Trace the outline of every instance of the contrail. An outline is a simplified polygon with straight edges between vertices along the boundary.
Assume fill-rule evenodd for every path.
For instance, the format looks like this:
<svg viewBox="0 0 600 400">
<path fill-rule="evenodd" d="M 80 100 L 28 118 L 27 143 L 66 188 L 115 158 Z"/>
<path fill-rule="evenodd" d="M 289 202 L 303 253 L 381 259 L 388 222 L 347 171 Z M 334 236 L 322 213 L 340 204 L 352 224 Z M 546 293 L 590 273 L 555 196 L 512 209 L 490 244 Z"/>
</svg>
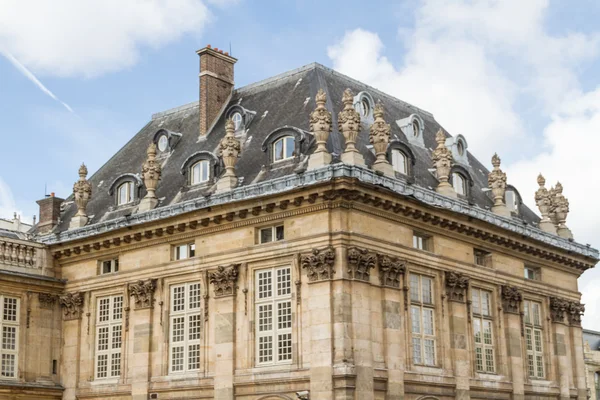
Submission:
<svg viewBox="0 0 600 400">
<path fill-rule="evenodd" d="M 35 75 L 15 58 L 12 54 L 4 51 L 0 50 L 0 54 L 3 54 L 12 64 L 41 90 L 46 94 L 56 101 L 63 105 L 69 112 L 74 113 L 73 109 L 69 105 L 62 101 L 57 97 L 37 79 Z"/>
</svg>

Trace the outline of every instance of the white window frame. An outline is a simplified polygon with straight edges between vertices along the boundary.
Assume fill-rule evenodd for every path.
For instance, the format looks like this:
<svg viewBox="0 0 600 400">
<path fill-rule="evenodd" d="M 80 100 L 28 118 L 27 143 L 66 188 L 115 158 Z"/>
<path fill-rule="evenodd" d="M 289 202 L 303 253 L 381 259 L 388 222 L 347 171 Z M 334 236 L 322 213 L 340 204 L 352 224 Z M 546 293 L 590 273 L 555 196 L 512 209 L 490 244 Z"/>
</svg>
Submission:
<svg viewBox="0 0 600 400">
<path fill-rule="evenodd" d="M 201 286 L 200 282 L 189 282 L 191 283 L 174 284 L 170 286 L 169 346 L 169 374 L 174 375 L 195 371 L 199 371 L 201 367 L 201 342 L 203 335 L 203 326 L 202 305 Z M 174 364 L 174 355 L 182 354 L 182 363 Z"/>
<path fill-rule="evenodd" d="M 425 251 L 431 251 L 431 245 L 432 237 L 429 235 L 418 232 L 413 232 L 413 248 Z"/>
<path fill-rule="evenodd" d="M 210 164 L 208 160 L 200 160 L 192 165 L 190 168 L 190 184 L 193 185 L 201 184 L 210 181 Z"/>
<path fill-rule="evenodd" d="M 231 117 L 231 119 L 234 125 L 234 130 L 237 131 L 241 128 L 243 122 L 243 118 L 240 112 L 234 112 Z"/>
<path fill-rule="evenodd" d="M 96 300 L 96 333 L 95 342 L 94 375 L 96 380 L 114 379 L 118 379 L 121 375 L 123 363 L 122 364 L 123 320 L 123 315 L 124 309 L 123 305 L 124 295 L 99 296 Z"/>
<path fill-rule="evenodd" d="M 491 267 L 492 261 L 491 255 L 492 256 L 491 252 L 485 250 L 479 249 L 474 249 L 474 264 L 479 265 L 477 266 Z"/>
<path fill-rule="evenodd" d="M 285 230 L 283 224 L 279 224 L 277 225 L 265 227 L 261 227 L 257 229 L 257 243 L 262 244 L 274 242 L 286 239 L 285 238 Z M 264 231 L 268 231 L 269 229 L 271 232 L 271 240 L 263 240 L 262 233 Z M 277 233 L 280 228 L 283 235 L 281 239 L 277 239 Z"/>
<path fill-rule="evenodd" d="M 517 193 L 513 190 L 509 189 L 505 191 L 505 203 L 510 212 L 518 212 L 518 200 Z"/>
<path fill-rule="evenodd" d="M 134 201 L 134 183 L 130 181 L 125 181 L 118 186 L 116 191 L 117 195 L 117 205 L 123 205 L 131 203 Z M 122 199 L 121 193 L 123 188 L 125 188 L 125 192 L 123 192 L 126 198 Z"/>
<path fill-rule="evenodd" d="M 435 305 L 435 279 L 431 276 L 410 272 L 409 277 L 410 292 L 411 352 L 413 364 L 434 367 L 437 365 L 437 351 Z M 428 293 L 424 290 L 429 284 Z M 426 347 L 430 352 L 428 356 Z M 429 321 L 426 320 L 427 316 L 429 316 Z"/>
<path fill-rule="evenodd" d="M 527 352 L 527 374 L 532 379 L 545 379 L 545 374 L 543 332 L 543 328 L 542 303 L 531 300 L 524 300 L 524 314 L 525 336 L 525 344 Z"/>
<path fill-rule="evenodd" d="M 462 174 L 457 172 L 453 172 L 452 175 L 452 184 L 455 191 L 458 195 L 467 196 L 467 180 Z"/>
<path fill-rule="evenodd" d="M 115 273 L 119 272 L 119 268 L 120 266 L 118 257 L 110 259 L 104 260 L 99 261 L 100 264 L 99 269 L 99 274 L 102 275 L 106 275 Z M 108 272 L 104 272 L 104 264 L 106 263 L 109 262 L 110 264 L 110 271 Z"/>
<path fill-rule="evenodd" d="M 392 160 L 392 164 L 394 171 L 408 176 L 408 156 L 402 150 L 396 149 L 392 149 L 391 156 Z"/>
<path fill-rule="evenodd" d="M 2 316 L 0 319 L 0 330 L 2 337 L 0 347 L 0 379 L 18 379 L 19 343 L 20 300 L 18 297 L 0 295 L 0 303 L 2 307 Z M 14 301 L 14 309 L 8 305 Z M 6 368 L 12 366 L 12 372 Z"/>
<path fill-rule="evenodd" d="M 273 142 L 272 150 L 273 162 L 277 162 L 286 160 L 294 158 L 295 146 L 295 137 L 288 135 L 280 138 Z M 281 142 L 282 144 L 282 153 L 281 157 L 278 157 L 277 152 L 277 144 Z M 292 145 L 292 153 L 289 157 L 287 155 L 290 144 Z"/>
<path fill-rule="evenodd" d="M 173 260 L 182 260 L 195 257 L 195 242 L 190 243 L 186 243 L 173 246 Z M 185 252 L 181 251 L 185 249 Z"/>
<path fill-rule="evenodd" d="M 255 345 L 255 365 L 260 366 L 291 364 L 293 360 L 293 330 L 292 271 L 291 266 L 282 266 L 255 270 L 255 332 L 256 336 Z M 270 343 L 271 349 L 267 348 Z"/>
<path fill-rule="evenodd" d="M 473 335 L 475 355 L 475 370 L 480 373 L 496 373 L 495 355 L 494 324 L 492 291 L 472 287 L 471 292 L 472 308 L 471 306 L 472 316 Z"/>
<path fill-rule="evenodd" d="M 529 280 L 533 280 L 537 281 L 540 280 L 540 270 L 539 268 L 526 265 L 524 268 L 524 279 Z M 528 270 L 532 273 L 532 277 L 528 274 Z"/>
</svg>

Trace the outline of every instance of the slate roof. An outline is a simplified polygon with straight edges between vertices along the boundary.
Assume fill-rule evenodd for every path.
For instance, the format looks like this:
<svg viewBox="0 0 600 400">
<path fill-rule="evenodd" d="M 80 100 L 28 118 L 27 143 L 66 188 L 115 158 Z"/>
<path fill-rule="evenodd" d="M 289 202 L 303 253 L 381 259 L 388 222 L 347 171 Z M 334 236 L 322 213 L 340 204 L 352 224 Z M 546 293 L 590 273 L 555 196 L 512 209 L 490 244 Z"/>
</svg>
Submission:
<svg viewBox="0 0 600 400">
<path fill-rule="evenodd" d="M 241 157 L 236 166 L 236 173 L 241 179 L 241 186 L 272 180 L 279 177 L 293 174 L 305 168 L 307 157 L 301 158 L 294 163 L 282 163 L 281 167 L 271 168 L 269 152 L 263 150 L 262 145 L 268 134 L 283 126 L 294 127 L 304 132 L 308 145 L 307 154 L 311 153 L 316 147 L 309 132 L 309 115 L 315 108 L 315 95 L 320 87 L 327 93 L 327 106 L 333 117 L 333 130 L 327 144 L 328 149 L 334 156 L 334 162 L 343 151 L 343 138 L 337 128 L 337 116 L 342 107 L 342 93 L 348 87 L 356 94 L 365 90 L 377 101 L 381 100 L 384 105 L 386 121 L 392 125 L 392 138 L 406 144 L 415 155 L 414 184 L 427 188 L 436 188 L 437 181 L 431 172 L 431 150 L 436 147 L 435 134 L 441 126 L 431 114 L 321 65 L 315 63 L 235 90 L 225 110 L 234 105 L 239 105 L 255 114 L 243 137 Z M 216 121 L 204 140 L 199 140 L 199 110 L 197 102 L 156 114 L 136 135 L 95 173 L 89 178 L 93 188 L 93 194 L 87 208 L 88 215 L 92 217 L 88 224 L 100 223 L 135 214 L 138 206 L 115 207 L 116 201 L 114 195 L 109 195 L 109 186 L 122 174 L 139 174 L 146 157 L 146 149 L 158 131 L 164 129 L 177 134 L 177 143 L 162 164 L 162 177 L 156 193 L 160 201 L 158 208 L 169 206 L 196 198 L 200 198 L 214 191 L 214 187 L 206 186 L 194 189 L 187 186 L 187 177 L 181 174 L 182 164 L 193 154 L 200 151 L 208 151 L 218 155 L 218 143 L 224 135 L 225 112 Z M 469 203 L 482 209 L 489 209 L 493 204 L 490 195 L 481 189 L 487 188 L 488 169 L 468 152 L 469 165 L 468 171 L 473 181 Z M 395 122 L 413 114 L 418 114 L 424 121 L 424 148 L 411 144 Z M 369 146 L 369 123 L 364 121 L 356 146 L 364 156 L 367 166 L 376 160 Z M 71 195 L 64 204 L 61 222 L 53 233 L 57 233 L 67 230 L 71 218 L 77 210 Z M 520 205 L 519 216 L 514 218 L 530 224 L 536 224 L 540 220 L 535 213 L 524 205 Z M 146 193 L 142 187 L 140 198 Z"/>
</svg>

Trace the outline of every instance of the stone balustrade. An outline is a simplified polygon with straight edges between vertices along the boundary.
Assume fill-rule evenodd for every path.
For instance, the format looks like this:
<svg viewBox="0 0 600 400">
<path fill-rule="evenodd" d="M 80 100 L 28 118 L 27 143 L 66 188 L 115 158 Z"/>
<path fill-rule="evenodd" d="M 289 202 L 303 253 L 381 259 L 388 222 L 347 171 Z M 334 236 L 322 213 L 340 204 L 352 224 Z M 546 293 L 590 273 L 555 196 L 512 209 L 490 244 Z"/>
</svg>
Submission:
<svg viewBox="0 0 600 400">
<path fill-rule="evenodd" d="M 32 269 L 42 269 L 45 257 L 45 250 L 43 245 L 36 243 L 19 240 L 3 238 L 0 238 L 0 267 L 11 266 Z"/>
</svg>

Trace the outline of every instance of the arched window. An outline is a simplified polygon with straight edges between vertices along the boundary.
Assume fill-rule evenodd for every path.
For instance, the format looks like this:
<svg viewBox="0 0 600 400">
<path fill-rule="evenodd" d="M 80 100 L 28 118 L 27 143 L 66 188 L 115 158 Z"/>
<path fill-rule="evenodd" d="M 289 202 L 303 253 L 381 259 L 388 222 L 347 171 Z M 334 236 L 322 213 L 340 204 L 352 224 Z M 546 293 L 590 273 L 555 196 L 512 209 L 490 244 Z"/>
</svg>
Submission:
<svg viewBox="0 0 600 400">
<path fill-rule="evenodd" d="M 134 186 L 132 181 L 126 181 L 119 186 L 117 190 L 117 205 L 122 205 L 127 204 L 133 202 L 134 198 Z"/>
<path fill-rule="evenodd" d="M 193 185 L 203 183 L 208 181 L 210 177 L 210 165 L 208 160 L 202 160 L 192 165 L 190 169 L 190 184 Z"/>
<path fill-rule="evenodd" d="M 457 151 L 460 156 L 463 156 L 465 151 L 465 147 L 463 142 L 462 141 L 458 141 L 457 146 Z"/>
<path fill-rule="evenodd" d="M 275 162 L 280 161 L 291 158 L 295 156 L 295 141 L 294 137 L 290 136 L 285 136 L 274 142 L 273 147 L 273 161 Z"/>
<path fill-rule="evenodd" d="M 508 209 L 512 212 L 517 212 L 518 210 L 518 198 L 516 193 L 512 190 L 506 190 L 505 195 L 505 203 Z"/>
<path fill-rule="evenodd" d="M 166 134 L 163 134 L 159 136 L 158 143 L 158 149 L 160 152 L 164 152 L 168 149 L 169 143 L 169 142 L 168 138 Z"/>
<path fill-rule="evenodd" d="M 418 120 L 415 117 L 412 122 L 413 133 L 414 137 L 418 137 L 420 132 L 420 128 Z"/>
<path fill-rule="evenodd" d="M 234 127 L 235 131 L 239 130 L 242 125 L 243 119 L 241 113 L 237 112 L 235 112 L 231 117 L 234 124 Z"/>
<path fill-rule="evenodd" d="M 371 109 L 369 101 L 366 97 L 365 97 L 361 99 L 360 104 L 360 111 L 361 117 L 367 117 L 370 113 L 370 109 Z"/>
<path fill-rule="evenodd" d="M 452 175 L 452 182 L 455 192 L 459 195 L 465 196 L 467 195 L 467 191 L 466 180 L 462 174 L 454 172 Z"/>
<path fill-rule="evenodd" d="M 400 150 L 396 149 L 393 149 L 391 155 L 392 153 L 392 164 L 394 171 L 407 175 L 408 173 L 408 160 L 406 154 Z"/>
</svg>

